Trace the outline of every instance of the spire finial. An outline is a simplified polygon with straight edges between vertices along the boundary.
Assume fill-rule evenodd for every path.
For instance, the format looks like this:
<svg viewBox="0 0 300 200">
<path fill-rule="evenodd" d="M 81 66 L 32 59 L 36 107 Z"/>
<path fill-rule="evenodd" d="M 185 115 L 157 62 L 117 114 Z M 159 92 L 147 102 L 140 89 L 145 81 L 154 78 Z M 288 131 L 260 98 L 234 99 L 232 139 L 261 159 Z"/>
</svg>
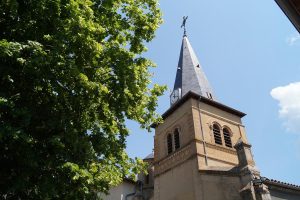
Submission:
<svg viewBox="0 0 300 200">
<path fill-rule="evenodd" d="M 184 30 L 184 36 L 183 34 L 184 37 L 187 36 L 186 33 L 186 21 L 188 18 L 188 16 L 183 16 L 183 21 L 181 27 L 182 28 L 183 26 Z"/>
</svg>

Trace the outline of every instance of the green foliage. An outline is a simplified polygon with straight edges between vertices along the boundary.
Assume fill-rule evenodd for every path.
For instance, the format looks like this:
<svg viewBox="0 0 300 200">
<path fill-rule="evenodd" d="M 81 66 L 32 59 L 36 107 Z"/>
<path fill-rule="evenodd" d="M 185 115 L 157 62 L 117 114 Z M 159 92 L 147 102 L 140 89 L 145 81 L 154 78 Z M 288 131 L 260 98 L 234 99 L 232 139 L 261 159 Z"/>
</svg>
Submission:
<svg viewBox="0 0 300 200">
<path fill-rule="evenodd" d="M 156 0 L 2 0 L 0 4 L 0 166 L 0 198 L 13 199 L 95 199 L 99 191 L 106 193 L 110 186 L 118 184 L 124 177 L 143 169 L 143 162 L 131 159 L 124 152 L 128 130 L 125 124 L 126 119 L 134 120 L 140 123 L 142 128 L 149 128 L 150 124 L 161 120 L 155 112 L 158 98 L 166 88 L 156 85 L 149 89 L 151 75 L 148 70 L 155 65 L 141 54 L 146 51 L 144 44 L 152 40 L 155 32 L 161 22 L 161 14 Z"/>
</svg>

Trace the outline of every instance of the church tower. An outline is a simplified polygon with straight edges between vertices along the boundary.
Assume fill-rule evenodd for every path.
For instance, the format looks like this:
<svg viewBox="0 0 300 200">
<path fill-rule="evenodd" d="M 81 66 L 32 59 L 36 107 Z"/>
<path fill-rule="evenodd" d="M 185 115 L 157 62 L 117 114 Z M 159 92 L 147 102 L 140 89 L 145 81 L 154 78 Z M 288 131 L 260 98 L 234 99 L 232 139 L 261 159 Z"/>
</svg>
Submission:
<svg viewBox="0 0 300 200">
<path fill-rule="evenodd" d="M 170 107 L 163 115 L 164 123 L 152 125 L 155 129 L 154 146 L 154 199 L 157 200 L 207 200 L 225 200 L 242 199 L 243 193 L 251 196 L 253 192 L 251 189 L 243 188 L 254 178 L 259 177 L 259 173 L 256 169 L 251 150 L 251 146 L 247 140 L 244 126 L 241 119 L 246 115 L 237 110 L 218 102 L 211 86 L 185 33 L 183 37 L 182 41 L 174 87 L 173 91 L 170 96 Z"/>
</svg>

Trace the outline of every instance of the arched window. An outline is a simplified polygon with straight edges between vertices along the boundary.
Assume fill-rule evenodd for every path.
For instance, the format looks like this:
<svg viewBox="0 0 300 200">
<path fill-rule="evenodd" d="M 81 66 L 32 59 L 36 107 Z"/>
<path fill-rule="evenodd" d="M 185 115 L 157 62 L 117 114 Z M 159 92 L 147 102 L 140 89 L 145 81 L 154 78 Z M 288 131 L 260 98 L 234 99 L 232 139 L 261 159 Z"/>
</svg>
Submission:
<svg viewBox="0 0 300 200">
<path fill-rule="evenodd" d="M 213 131 L 215 143 L 218 144 L 222 145 L 222 140 L 219 126 L 215 124 L 213 126 Z"/>
<path fill-rule="evenodd" d="M 230 147 L 231 149 L 232 145 L 231 138 L 229 130 L 226 128 L 224 128 L 223 131 L 224 138 L 225 144 L 225 146 Z"/>
<path fill-rule="evenodd" d="M 168 134 L 167 139 L 168 155 L 169 154 L 172 152 L 173 148 L 172 142 L 172 138 L 171 134 Z"/>
<path fill-rule="evenodd" d="M 179 132 L 178 128 L 176 128 L 174 134 L 175 148 L 175 150 L 180 148 L 180 141 Z"/>
</svg>

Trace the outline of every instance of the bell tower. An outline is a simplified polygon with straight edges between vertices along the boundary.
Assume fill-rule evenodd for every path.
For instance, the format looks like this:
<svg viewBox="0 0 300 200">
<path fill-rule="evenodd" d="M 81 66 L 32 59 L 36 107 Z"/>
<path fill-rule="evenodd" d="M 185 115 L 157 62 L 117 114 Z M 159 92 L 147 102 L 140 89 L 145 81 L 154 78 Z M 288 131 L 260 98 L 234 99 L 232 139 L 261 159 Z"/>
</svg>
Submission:
<svg viewBox="0 0 300 200">
<path fill-rule="evenodd" d="M 243 169 L 250 169 L 250 177 L 260 175 L 256 169 L 250 146 L 247 141 L 245 129 L 241 119 L 246 115 L 237 110 L 218 102 L 211 86 L 207 78 L 189 41 L 185 31 L 182 41 L 177 70 L 173 91 L 170 96 L 171 107 L 162 115 L 164 123 L 152 125 L 155 129 L 154 146 L 154 199 L 158 200 L 179 199 L 177 200 L 214 199 L 242 199 L 239 191 L 246 183 L 241 182 L 240 160 L 245 160 L 242 153 L 238 153 L 235 144 L 241 143 L 247 146 L 247 162 L 244 162 Z"/>
</svg>

